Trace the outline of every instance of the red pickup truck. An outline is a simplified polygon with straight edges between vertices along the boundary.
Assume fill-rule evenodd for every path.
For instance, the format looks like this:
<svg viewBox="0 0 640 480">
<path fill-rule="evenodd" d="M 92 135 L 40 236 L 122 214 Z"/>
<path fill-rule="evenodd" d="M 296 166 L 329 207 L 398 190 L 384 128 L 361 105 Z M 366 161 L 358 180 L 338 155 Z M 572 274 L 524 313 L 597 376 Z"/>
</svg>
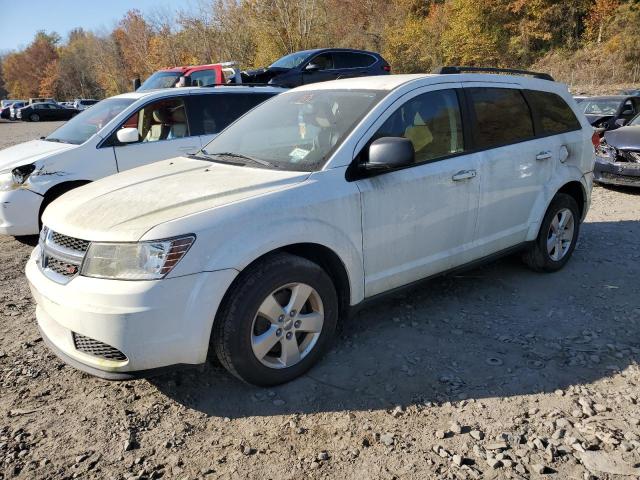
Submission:
<svg viewBox="0 0 640 480">
<path fill-rule="evenodd" d="M 229 79 L 233 78 L 232 82 L 236 83 L 240 83 L 239 71 L 234 68 L 236 64 L 232 62 L 192 66 L 181 66 L 168 68 L 157 71 L 148 78 L 140 86 L 139 79 L 134 80 L 134 89 L 140 91 L 163 88 L 169 88 L 179 86 L 204 86 L 228 83 Z"/>
</svg>

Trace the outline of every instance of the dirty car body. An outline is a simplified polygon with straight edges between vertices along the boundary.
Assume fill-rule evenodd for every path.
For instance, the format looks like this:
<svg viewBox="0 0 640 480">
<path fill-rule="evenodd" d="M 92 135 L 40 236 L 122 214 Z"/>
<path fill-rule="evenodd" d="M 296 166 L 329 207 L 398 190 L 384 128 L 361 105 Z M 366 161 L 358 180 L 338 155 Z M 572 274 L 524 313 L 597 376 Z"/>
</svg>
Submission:
<svg viewBox="0 0 640 480">
<path fill-rule="evenodd" d="M 594 170 L 594 180 L 603 184 L 640 187 L 640 114 L 630 121 L 628 125 L 613 131 L 606 132 L 596 152 L 596 160 Z"/>
</svg>

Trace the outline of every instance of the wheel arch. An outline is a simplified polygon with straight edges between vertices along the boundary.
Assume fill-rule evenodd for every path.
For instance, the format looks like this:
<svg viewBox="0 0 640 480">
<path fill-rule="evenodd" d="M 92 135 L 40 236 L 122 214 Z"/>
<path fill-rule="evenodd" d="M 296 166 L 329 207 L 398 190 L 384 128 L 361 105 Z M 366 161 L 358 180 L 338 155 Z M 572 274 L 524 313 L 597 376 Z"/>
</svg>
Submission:
<svg viewBox="0 0 640 480">
<path fill-rule="evenodd" d="M 586 213 L 586 202 L 587 196 L 584 187 L 581 182 L 575 180 L 564 184 L 555 194 L 562 193 L 566 194 L 570 196 L 575 200 L 579 208 L 580 218 L 582 222 Z"/>
<path fill-rule="evenodd" d="M 68 181 L 64 181 L 53 186 L 46 191 L 43 196 L 43 200 L 40 207 L 38 219 L 40 223 L 40 227 L 42 227 L 42 216 L 47 206 L 60 196 L 69 191 L 92 182 L 89 180 L 70 180 Z"/>
</svg>

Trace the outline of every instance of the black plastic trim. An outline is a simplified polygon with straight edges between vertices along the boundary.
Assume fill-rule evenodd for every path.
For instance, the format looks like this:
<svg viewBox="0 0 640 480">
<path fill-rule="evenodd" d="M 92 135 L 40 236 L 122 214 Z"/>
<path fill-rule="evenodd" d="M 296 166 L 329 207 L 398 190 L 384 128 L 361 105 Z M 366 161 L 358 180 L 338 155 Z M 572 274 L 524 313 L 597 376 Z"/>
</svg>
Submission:
<svg viewBox="0 0 640 480">
<path fill-rule="evenodd" d="M 472 73 L 477 72 L 502 73 L 506 73 L 514 75 L 522 75 L 531 76 L 535 78 L 551 81 L 554 81 L 553 77 L 547 73 L 535 72 L 526 70 L 505 68 L 485 67 L 459 66 L 442 66 L 434 69 L 431 73 L 438 74 L 459 74 L 468 72 Z"/>
<path fill-rule="evenodd" d="M 57 347 L 46 335 L 38 325 L 39 330 L 44 341 L 48 347 L 60 360 L 76 369 L 100 378 L 113 381 L 145 378 L 184 369 L 197 367 L 203 364 L 177 364 L 151 369 L 123 372 L 112 372 L 103 370 L 87 365 L 72 358 Z"/>
</svg>

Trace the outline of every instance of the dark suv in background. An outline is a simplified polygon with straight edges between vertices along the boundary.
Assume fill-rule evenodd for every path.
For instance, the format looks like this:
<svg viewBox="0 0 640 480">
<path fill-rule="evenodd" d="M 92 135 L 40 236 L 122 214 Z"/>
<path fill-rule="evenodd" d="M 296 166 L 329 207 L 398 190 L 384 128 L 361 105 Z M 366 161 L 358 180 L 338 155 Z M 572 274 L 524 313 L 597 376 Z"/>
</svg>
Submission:
<svg viewBox="0 0 640 480">
<path fill-rule="evenodd" d="M 360 50 L 332 48 L 334 49 L 317 49 L 295 52 L 282 57 L 267 68 L 245 71 L 241 73 L 243 83 L 266 83 L 286 87 L 296 87 L 301 85 L 336 79 L 390 74 L 391 69 L 387 61 L 378 53 Z"/>
</svg>

